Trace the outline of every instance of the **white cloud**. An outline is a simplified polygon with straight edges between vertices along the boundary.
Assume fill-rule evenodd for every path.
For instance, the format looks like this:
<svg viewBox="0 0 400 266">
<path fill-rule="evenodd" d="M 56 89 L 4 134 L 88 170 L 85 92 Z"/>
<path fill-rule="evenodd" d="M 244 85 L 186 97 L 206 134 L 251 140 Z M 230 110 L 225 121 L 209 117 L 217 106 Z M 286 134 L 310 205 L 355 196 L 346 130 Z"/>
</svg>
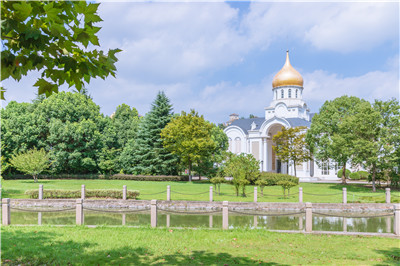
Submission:
<svg viewBox="0 0 400 266">
<path fill-rule="evenodd" d="M 349 77 L 342 77 L 334 73 L 329 73 L 328 71 L 318 70 L 303 75 L 304 79 L 304 100 L 316 103 L 320 107 L 325 100 L 332 100 L 343 95 L 356 96 L 371 101 L 377 99 L 386 100 L 393 97 L 395 98 L 399 98 L 399 81 L 398 68 L 387 71 L 372 71 L 359 76 Z"/>
<path fill-rule="evenodd" d="M 328 50 L 340 52 L 350 52 L 360 50 L 368 50 L 381 44 L 389 40 L 393 40 L 398 39 L 399 23 L 399 3 L 355 3 L 351 4 L 343 4 L 340 10 L 337 9 L 333 12 L 328 11 L 324 20 L 310 28 L 305 35 L 305 39 L 313 44 L 317 48 L 323 50 Z"/>
<path fill-rule="evenodd" d="M 232 25 L 238 18 L 238 10 L 230 7 L 227 3 L 142 3 L 135 4 L 124 3 L 103 3 L 100 7 L 100 15 L 108 23 L 103 23 L 100 39 L 105 40 L 105 47 L 120 47 L 123 51 L 119 57 L 118 69 L 122 73 L 143 81 L 167 82 L 187 79 L 206 71 L 219 69 L 238 61 L 248 50 L 244 41 L 244 37 L 237 33 Z M 115 14 L 119 14 L 116 18 Z"/>
</svg>

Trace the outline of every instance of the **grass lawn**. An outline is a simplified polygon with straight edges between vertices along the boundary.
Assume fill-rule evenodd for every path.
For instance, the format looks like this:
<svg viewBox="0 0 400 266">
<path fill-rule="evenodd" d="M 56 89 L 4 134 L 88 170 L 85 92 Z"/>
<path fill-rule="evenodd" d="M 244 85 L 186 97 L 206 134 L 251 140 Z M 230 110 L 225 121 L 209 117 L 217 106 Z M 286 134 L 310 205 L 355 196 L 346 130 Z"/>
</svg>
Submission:
<svg viewBox="0 0 400 266">
<path fill-rule="evenodd" d="M 30 180 L 2 180 L 2 186 L 3 190 L 2 195 L 3 198 L 28 198 L 24 194 L 27 189 L 38 189 L 39 184 L 44 185 L 44 189 L 68 189 L 79 190 L 82 184 L 86 184 L 86 189 L 122 189 L 122 185 L 127 185 L 128 190 L 139 190 L 141 194 L 139 198 L 147 200 L 154 199 L 162 200 L 166 199 L 166 189 L 167 185 L 171 185 L 171 200 L 188 200 L 209 201 L 209 196 L 208 192 L 211 184 L 207 182 L 167 182 L 145 181 L 111 180 L 39 180 L 38 184 Z M 342 199 L 341 191 L 344 185 L 336 184 L 299 183 L 303 190 L 303 201 L 326 203 L 340 203 Z M 348 192 L 348 202 L 385 202 L 384 188 L 378 189 L 377 193 L 372 193 L 371 189 L 359 184 L 350 184 L 345 186 Z M 264 197 L 261 197 L 259 190 L 259 202 L 298 202 L 298 186 L 291 189 L 291 194 L 289 198 L 283 198 L 282 193 L 282 188 L 278 186 L 273 186 L 264 188 Z M 247 197 L 236 197 L 233 186 L 228 184 L 221 184 L 221 195 L 214 195 L 214 201 L 241 201 L 245 202 L 253 201 L 253 186 L 247 186 Z M 400 195 L 399 191 L 392 191 L 392 202 L 400 202 Z M 165 193 L 154 195 L 145 195 L 163 192 Z M 309 195 L 305 193 L 317 194 L 315 195 Z M 186 194 L 198 194 L 196 195 L 184 195 Z"/>
<path fill-rule="evenodd" d="M 239 230 L 227 231 L 203 229 L 193 230 L 189 229 L 169 230 L 165 228 L 153 229 L 149 228 L 105 227 L 90 228 L 84 227 L 50 227 L 46 226 L 24 227 L 9 226 L 1 228 L 1 238 L 2 264 L 9 265 L 27 264 L 32 265 L 54 264 L 59 265 L 102 265 L 106 264 L 129 265 L 153 265 L 157 264 L 178 265 L 230 265 L 234 264 L 247 265 L 257 264 L 266 265 L 310 264 L 318 265 L 327 264 L 355 265 L 378 264 L 389 264 L 398 265 L 400 257 L 399 239 L 352 236 L 318 235 L 289 234 L 269 232 L 262 230 Z"/>
</svg>

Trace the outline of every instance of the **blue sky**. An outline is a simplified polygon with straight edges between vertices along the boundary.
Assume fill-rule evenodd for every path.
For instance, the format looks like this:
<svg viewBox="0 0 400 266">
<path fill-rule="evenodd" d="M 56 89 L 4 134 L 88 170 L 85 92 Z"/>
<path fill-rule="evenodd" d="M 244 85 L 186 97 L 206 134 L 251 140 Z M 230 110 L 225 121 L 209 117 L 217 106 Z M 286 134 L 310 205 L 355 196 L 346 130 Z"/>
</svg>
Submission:
<svg viewBox="0 0 400 266">
<path fill-rule="evenodd" d="M 251 113 L 263 117 L 264 107 L 268 106 L 272 98 L 272 79 L 284 64 L 286 49 L 290 51 L 291 64 L 302 74 L 304 81 L 304 98 L 313 112 L 317 112 L 324 102 L 346 94 L 360 97 L 368 100 L 379 99 L 399 98 L 399 3 L 346 3 L 291 2 L 287 3 L 269 2 L 250 3 L 246 2 L 150 3 L 128 2 L 102 2 L 98 11 L 104 21 L 98 25 L 103 28 L 99 33 L 101 49 L 120 48 L 124 51 L 119 54 L 117 78 L 110 77 L 105 80 L 94 80 L 87 87 L 95 102 L 100 105 L 103 113 L 110 115 L 119 104 L 125 103 L 138 109 L 140 114 L 147 113 L 158 90 L 164 90 L 174 106 L 174 111 L 195 109 L 209 120 L 216 123 L 226 122 L 231 112 L 246 117 Z M 12 100 L 31 101 L 35 96 L 35 90 L 32 86 L 39 74 L 31 73 L 18 83 L 7 80 L 3 85 L 8 89 L 3 107 Z"/>
</svg>

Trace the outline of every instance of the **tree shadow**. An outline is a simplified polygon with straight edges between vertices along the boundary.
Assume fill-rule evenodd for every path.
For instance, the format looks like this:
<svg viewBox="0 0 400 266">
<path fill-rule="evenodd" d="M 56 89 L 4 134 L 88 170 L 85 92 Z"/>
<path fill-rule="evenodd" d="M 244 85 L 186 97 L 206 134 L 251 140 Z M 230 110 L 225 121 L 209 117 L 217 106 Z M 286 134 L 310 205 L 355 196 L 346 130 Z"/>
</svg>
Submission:
<svg viewBox="0 0 400 266">
<path fill-rule="evenodd" d="M 2 256 L 1 260 L 3 265 L 19 265 L 23 264 L 36 265 L 50 264 L 63 265 L 106 265 L 110 264 L 125 265 L 145 265 L 156 264 L 179 265 L 229 265 L 233 264 L 246 265 L 284 265 L 279 263 L 261 261 L 253 259 L 247 257 L 237 256 L 227 253 L 210 252 L 200 250 L 183 253 L 179 251 L 164 255 L 155 254 L 146 247 L 140 247 L 134 248 L 127 246 L 116 248 L 107 249 L 95 243 L 87 242 L 76 242 L 72 240 L 65 241 L 53 240 L 58 236 L 63 236 L 54 232 L 34 231 L 27 232 L 20 229 L 13 229 L 12 231 L 2 230 L 2 244 L 1 246 Z"/>
<path fill-rule="evenodd" d="M 385 263 L 392 263 L 396 265 L 399 265 L 400 263 L 400 248 L 392 248 L 388 250 L 374 250 L 378 253 L 385 255 L 385 256 L 387 260 Z"/>
<path fill-rule="evenodd" d="M 348 193 L 351 192 L 364 192 L 362 193 L 368 192 L 372 192 L 372 188 L 367 186 L 366 184 L 349 184 L 345 185 L 341 184 L 332 184 L 328 187 L 331 189 L 338 190 L 342 191 L 343 188 L 346 188 Z M 380 193 L 385 192 L 385 188 L 377 188 L 377 189 L 376 193 Z"/>
</svg>

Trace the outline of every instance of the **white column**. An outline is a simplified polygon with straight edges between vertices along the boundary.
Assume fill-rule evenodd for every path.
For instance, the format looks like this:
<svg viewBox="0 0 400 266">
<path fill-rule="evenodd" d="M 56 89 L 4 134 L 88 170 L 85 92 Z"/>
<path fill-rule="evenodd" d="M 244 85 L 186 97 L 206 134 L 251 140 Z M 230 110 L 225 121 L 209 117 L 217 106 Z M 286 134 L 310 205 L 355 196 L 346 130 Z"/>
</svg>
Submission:
<svg viewBox="0 0 400 266">
<path fill-rule="evenodd" d="M 39 192 L 38 199 L 42 200 L 43 198 L 43 185 L 39 185 Z"/>
<path fill-rule="evenodd" d="M 222 219 L 222 229 L 224 230 L 228 229 L 229 225 L 228 224 L 228 201 L 223 201 L 222 216 L 223 216 Z"/>
<path fill-rule="evenodd" d="M 157 227 L 157 200 L 151 200 L 151 227 Z"/>
<path fill-rule="evenodd" d="M 263 143 L 264 148 L 263 149 L 263 162 L 264 160 L 263 167 L 263 171 L 267 171 L 268 157 L 267 142 L 267 138 L 264 138 Z"/>
<path fill-rule="evenodd" d="M 305 207 L 306 223 L 306 227 L 305 232 L 312 232 L 312 203 L 308 202 L 306 202 Z"/>
</svg>

